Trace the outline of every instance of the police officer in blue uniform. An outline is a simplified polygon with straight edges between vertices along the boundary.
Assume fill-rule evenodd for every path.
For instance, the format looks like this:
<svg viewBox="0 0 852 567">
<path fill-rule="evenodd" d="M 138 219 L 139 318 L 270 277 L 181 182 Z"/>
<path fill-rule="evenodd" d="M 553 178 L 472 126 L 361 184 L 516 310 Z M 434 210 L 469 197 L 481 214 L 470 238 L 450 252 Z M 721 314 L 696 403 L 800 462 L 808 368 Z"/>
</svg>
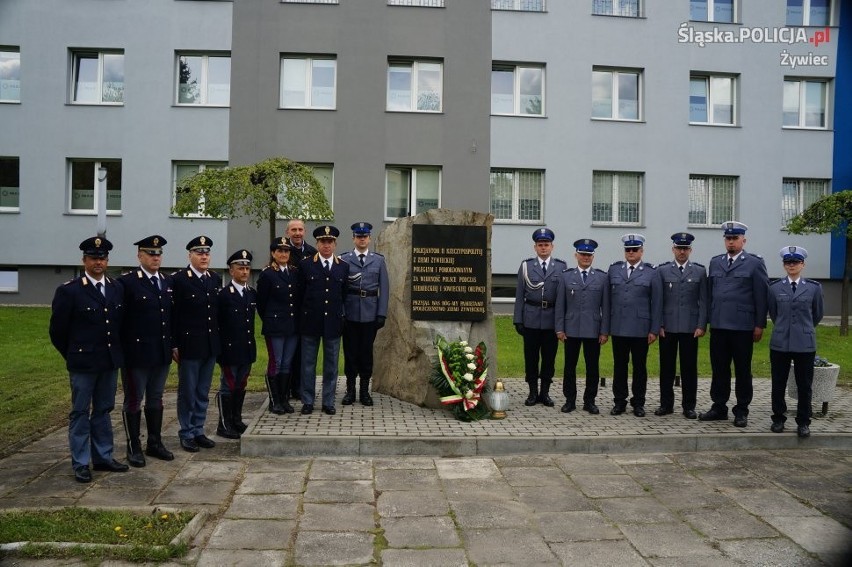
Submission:
<svg viewBox="0 0 852 567">
<path fill-rule="evenodd" d="M 525 368 L 525 379 L 529 387 L 529 394 L 524 405 L 532 406 L 539 402 L 548 407 L 553 407 L 554 403 L 548 393 L 555 371 L 555 359 L 558 347 L 558 341 L 555 331 L 555 306 L 558 284 L 562 273 L 568 266 L 563 260 L 552 257 L 555 235 L 551 229 L 545 227 L 536 230 L 532 235 L 536 256 L 523 261 L 518 271 L 513 322 L 517 332 L 523 337 Z"/>
<path fill-rule="evenodd" d="M 796 419 L 798 436 L 804 438 L 810 435 L 813 368 L 816 349 L 816 326 L 823 318 L 823 292 L 819 282 L 802 277 L 808 250 L 798 246 L 785 246 L 780 253 L 787 276 L 772 283 L 769 288 L 768 303 L 768 313 L 774 325 L 770 340 L 770 356 L 772 383 L 771 397 L 772 409 L 772 419 L 771 432 L 783 433 L 786 414 L 785 392 L 791 361 L 794 365 L 794 372 L 798 395 Z"/>
<path fill-rule="evenodd" d="M 659 417 L 674 412 L 674 385 L 678 354 L 680 351 L 680 362 L 683 415 L 688 419 L 696 419 L 698 339 L 706 333 L 708 306 L 708 290 L 705 266 L 689 260 L 695 238 L 691 233 L 680 232 L 671 235 L 674 260 L 657 266 L 657 271 L 661 280 L 663 293 L 663 307 L 662 324 L 659 334 L 660 386 L 660 406 L 653 413 Z"/>
<path fill-rule="evenodd" d="M 355 399 L 356 378 L 360 375 L 359 401 L 366 406 L 373 406 L 373 400 L 370 394 L 369 384 L 373 370 L 373 347 L 377 332 L 384 326 L 388 309 L 389 279 L 384 257 L 380 254 L 369 250 L 372 225 L 366 222 L 356 222 L 351 226 L 355 248 L 340 258 L 349 265 L 347 293 L 345 301 L 345 321 L 343 337 L 344 359 L 344 366 L 346 378 L 346 393 L 342 400 L 342 405 L 351 405 Z"/>
<path fill-rule="evenodd" d="M 209 270 L 211 239 L 203 235 L 192 239 L 186 245 L 190 264 L 184 269 L 174 273 L 172 279 L 174 303 L 173 320 L 173 331 L 174 341 L 173 358 L 178 364 L 178 384 L 177 413 L 180 426 L 179 435 L 181 447 L 187 452 L 199 452 L 199 447 L 212 448 L 216 444 L 203 433 L 209 402 L 209 394 L 216 358 L 220 351 L 220 341 L 218 319 L 218 293 L 222 285 L 220 276 Z"/>
<path fill-rule="evenodd" d="M 726 253 L 713 257 L 708 266 L 710 343 L 710 356 L 712 371 L 711 390 L 712 408 L 698 416 L 700 421 L 728 420 L 728 404 L 731 392 L 731 362 L 734 366 L 736 403 L 733 409 L 735 427 L 747 427 L 749 408 L 753 395 L 751 366 L 754 343 L 761 340 L 767 317 L 768 276 L 763 258 L 745 251 L 747 225 L 736 221 L 727 221 L 721 225 L 725 241 Z"/>
<path fill-rule="evenodd" d="M 90 463 L 96 471 L 126 472 L 129 466 L 113 459 L 113 435 L 110 414 L 114 406 L 118 370 L 124 363 L 121 341 L 121 330 L 124 314 L 123 290 L 121 283 L 106 276 L 109 252 L 114 246 L 104 237 L 96 236 L 85 240 L 78 246 L 83 254 L 84 274 L 58 287 L 53 298 L 49 332 L 52 344 L 65 360 L 70 379 L 71 399 L 68 437 L 74 475 L 77 482 L 88 483 L 92 480 Z"/>
<path fill-rule="evenodd" d="M 631 406 L 636 417 L 645 417 L 645 398 L 647 382 L 647 356 L 650 344 L 656 341 L 662 316 L 662 288 L 660 280 L 653 265 L 642 261 L 645 239 L 642 234 L 627 234 L 622 236 L 624 248 L 625 261 L 617 261 L 610 266 L 608 271 L 611 299 L 611 314 L 610 329 L 614 361 L 613 384 L 614 406 L 610 413 L 618 416 L 626 411 L 628 388 L 627 380 L 628 366 L 632 358 L 633 372 Z"/>
<path fill-rule="evenodd" d="M 231 439 L 238 439 L 248 426 L 242 421 L 242 412 L 248 378 L 257 356 L 254 325 L 257 300 L 256 291 L 248 285 L 251 269 L 252 255 L 248 250 L 239 249 L 228 258 L 228 265 L 231 282 L 219 291 L 218 304 L 219 333 L 221 341 L 220 353 L 217 359 L 221 369 L 220 384 L 217 400 L 219 419 L 217 427 L 217 435 Z"/>
<path fill-rule="evenodd" d="M 316 228 L 313 232 L 318 251 L 314 256 L 302 260 L 299 266 L 301 296 L 303 297 L 300 319 L 302 368 L 301 392 L 303 405 L 300 413 L 307 415 L 313 413 L 316 388 L 316 367 L 320 341 L 323 347 L 322 411 L 330 416 L 336 414 L 334 399 L 338 375 L 339 350 L 344 320 L 344 304 L 347 293 L 349 264 L 334 255 L 339 229 L 330 225 L 324 225 Z"/>
<path fill-rule="evenodd" d="M 563 391 L 566 401 L 560 410 L 566 414 L 576 410 L 576 369 L 581 346 L 583 350 L 586 369 L 586 381 L 583 396 L 583 409 L 591 414 L 600 414 L 595 401 L 598 392 L 600 347 L 608 341 L 610 318 L 610 293 L 607 272 L 592 267 L 595 251 L 598 246 L 596 241 L 587 238 L 574 241 L 576 265 L 562 272 L 557 290 L 555 328 L 558 339 L 564 343 L 565 353 Z"/>
<path fill-rule="evenodd" d="M 163 415 L 163 393 L 172 358 L 172 292 L 170 280 L 160 272 L 163 248 L 167 241 L 161 235 L 152 235 L 133 243 L 138 247 L 137 256 L 140 265 L 120 278 L 124 291 L 125 314 L 122 335 L 125 364 L 121 371 L 121 379 L 124 396 L 122 416 L 127 440 L 127 460 L 132 467 L 143 467 L 146 463 L 144 454 L 167 461 L 173 460 L 174 456 L 163 444 L 161 435 Z M 145 454 L 142 452 L 140 437 L 143 398 L 145 418 L 148 433 Z"/>
</svg>

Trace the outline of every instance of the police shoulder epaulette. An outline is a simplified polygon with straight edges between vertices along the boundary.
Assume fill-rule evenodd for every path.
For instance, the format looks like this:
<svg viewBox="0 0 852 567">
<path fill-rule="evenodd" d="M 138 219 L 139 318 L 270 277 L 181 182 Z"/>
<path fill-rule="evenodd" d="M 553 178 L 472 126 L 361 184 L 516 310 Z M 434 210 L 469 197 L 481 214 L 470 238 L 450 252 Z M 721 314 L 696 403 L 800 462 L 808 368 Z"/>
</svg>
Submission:
<svg viewBox="0 0 852 567">
<path fill-rule="evenodd" d="M 528 258 L 523 261 L 525 262 L 529 262 L 534 260 L 537 258 L 531 257 Z"/>
<path fill-rule="evenodd" d="M 383 257 L 383 254 L 373 251 L 375 252 L 371 252 L 370 255 L 374 255 L 378 256 Z"/>
<path fill-rule="evenodd" d="M 66 286 L 76 281 L 78 280 L 76 279 L 86 279 L 84 278 L 74 278 L 63 283 L 63 284 L 61 285 Z"/>
<path fill-rule="evenodd" d="M 552 258 L 553 262 L 564 264 L 567 266 L 567 262 L 559 258 Z"/>
<path fill-rule="evenodd" d="M 577 271 L 577 268 L 575 267 L 569 267 L 562 271 L 566 272 L 570 272 Z"/>
<path fill-rule="evenodd" d="M 821 287 L 821 283 L 819 281 L 808 278 L 803 278 L 803 281 L 816 285 Z"/>
<path fill-rule="evenodd" d="M 652 264 L 648 262 L 645 262 L 642 264 L 646 267 L 652 268 L 656 268 L 656 265 Z"/>
<path fill-rule="evenodd" d="M 772 286 L 777 284 L 781 282 L 785 282 L 786 280 L 786 278 L 781 278 L 770 282 L 770 284 L 768 285 Z"/>
<path fill-rule="evenodd" d="M 622 264 L 624 262 L 620 260 L 618 260 L 614 262 L 610 265 L 610 267 Z"/>
<path fill-rule="evenodd" d="M 727 253 L 722 253 L 724 254 L 720 254 L 713 257 L 712 260 L 714 260 L 718 258 L 720 259 L 726 257 L 727 255 Z"/>
<path fill-rule="evenodd" d="M 655 267 L 659 268 L 665 266 L 669 265 L 673 263 L 672 261 L 667 261 L 656 265 Z"/>
<path fill-rule="evenodd" d="M 706 267 L 702 264 L 697 262 L 689 262 L 693 265 L 703 268 Z"/>
<path fill-rule="evenodd" d="M 272 269 L 277 271 L 277 268 L 273 268 L 273 266 L 271 265 L 267 265 L 261 270 L 262 272 L 268 270 L 268 269 Z"/>
</svg>

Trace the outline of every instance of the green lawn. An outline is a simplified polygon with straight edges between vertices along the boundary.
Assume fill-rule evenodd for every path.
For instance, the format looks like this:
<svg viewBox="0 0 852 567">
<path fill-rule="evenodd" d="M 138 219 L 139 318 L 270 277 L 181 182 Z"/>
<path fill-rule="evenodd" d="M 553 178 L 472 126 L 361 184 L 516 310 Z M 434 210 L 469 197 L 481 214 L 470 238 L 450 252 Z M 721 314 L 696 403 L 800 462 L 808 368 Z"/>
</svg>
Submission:
<svg viewBox="0 0 852 567">
<path fill-rule="evenodd" d="M 3 426 L 0 430 L 0 455 L 7 453 L 24 442 L 38 436 L 49 428 L 66 423 L 70 400 L 68 378 L 63 361 L 50 344 L 48 333 L 50 309 L 46 307 L 0 307 L 0 360 L 6 361 L 0 369 L 0 414 Z M 498 341 L 496 371 L 501 377 L 519 378 L 523 376 L 523 356 L 520 337 L 516 334 L 509 317 L 497 316 L 495 320 Z M 849 337 L 840 337 L 837 327 L 819 327 L 818 332 L 818 354 L 842 366 L 840 382 L 845 385 L 852 385 L 852 351 Z M 768 333 L 772 330 L 768 328 L 764 339 L 755 348 L 753 367 L 755 376 L 767 378 L 770 373 L 768 358 Z M 259 336 L 258 360 L 249 383 L 249 390 L 264 390 L 263 373 L 268 359 Z M 699 345 L 700 376 L 709 377 L 708 339 L 704 337 Z M 601 375 L 609 378 L 612 373 L 611 349 L 609 343 L 602 348 L 601 363 Z M 658 351 L 655 343 L 649 353 L 649 376 L 658 376 Z M 561 347 L 557 359 L 557 377 L 562 374 L 563 356 Z M 176 369 L 173 364 L 168 386 L 173 389 L 176 384 Z M 120 408 L 121 395 L 120 386 L 116 406 Z M 579 375 L 584 372 L 581 356 Z"/>
</svg>

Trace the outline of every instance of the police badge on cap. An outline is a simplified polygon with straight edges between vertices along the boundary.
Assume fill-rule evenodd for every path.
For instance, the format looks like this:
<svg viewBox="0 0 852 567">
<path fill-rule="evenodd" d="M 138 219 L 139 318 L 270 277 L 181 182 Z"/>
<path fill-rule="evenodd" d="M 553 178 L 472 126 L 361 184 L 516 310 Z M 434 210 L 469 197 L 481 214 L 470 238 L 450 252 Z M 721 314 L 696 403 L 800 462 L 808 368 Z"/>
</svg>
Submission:
<svg viewBox="0 0 852 567">
<path fill-rule="evenodd" d="M 671 238 L 674 246 L 680 248 L 691 248 L 691 244 L 695 239 L 694 235 L 684 232 L 680 232 L 672 235 Z"/>
<path fill-rule="evenodd" d="M 134 243 L 134 245 L 139 247 L 139 251 L 145 252 L 150 255 L 162 255 L 162 248 L 167 242 L 165 238 L 159 235 L 151 235 Z"/>
<path fill-rule="evenodd" d="M 94 258 L 104 258 L 108 257 L 109 251 L 113 249 L 113 244 L 104 237 L 96 236 L 82 241 L 79 246 L 80 250 L 83 251 L 83 255 Z"/>
<path fill-rule="evenodd" d="M 373 227 L 370 223 L 364 222 L 357 222 L 350 226 L 354 236 L 359 236 L 370 235 Z"/>
<path fill-rule="evenodd" d="M 779 252 L 780 257 L 782 258 L 783 262 L 804 262 L 808 255 L 807 249 L 799 246 L 784 246 Z"/>
<path fill-rule="evenodd" d="M 244 249 L 240 249 L 235 252 L 228 258 L 227 262 L 229 266 L 235 264 L 241 266 L 250 266 L 252 259 L 252 255 L 249 251 Z"/>
<path fill-rule="evenodd" d="M 587 239 L 580 239 L 574 242 L 573 245 L 578 253 L 585 254 L 594 254 L 597 247 L 598 247 L 598 243 L 591 239 L 585 238 Z"/>
<path fill-rule="evenodd" d="M 533 233 L 532 238 L 535 242 L 543 241 L 550 242 L 555 241 L 555 233 L 549 228 L 545 227 L 538 229 Z"/>
<path fill-rule="evenodd" d="M 743 223 L 736 221 L 728 221 L 721 224 L 721 227 L 725 236 L 729 236 L 744 235 L 748 229 L 748 226 Z"/>
<path fill-rule="evenodd" d="M 339 231 L 336 227 L 329 225 L 318 226 L 313 232 L 313 235 L 316 240 L 328 239 L 331 240 L 336 240 L 339 235 Z"/>
<path fill-rule="evenodd" d="M 641 234 L 624 234 L 621 238 L 625 249 L 635 249 L 642 248 L 645 242 L 645 237 Z"/>
<path fill-rule="evenodd" d="M 270 251 L 281 250 L 291 250 L 292 246 L 288 238 L 282 236 L 272 241 L 270 245 Z"/>
<path fill-rule="evenodd" d="M 209 237 L 201 235 L 193 239 L 187 243 L 186 248 L 189 251 L 197 252 L 202 253 L 210 252 L 213 242 Z"/>
</svg>

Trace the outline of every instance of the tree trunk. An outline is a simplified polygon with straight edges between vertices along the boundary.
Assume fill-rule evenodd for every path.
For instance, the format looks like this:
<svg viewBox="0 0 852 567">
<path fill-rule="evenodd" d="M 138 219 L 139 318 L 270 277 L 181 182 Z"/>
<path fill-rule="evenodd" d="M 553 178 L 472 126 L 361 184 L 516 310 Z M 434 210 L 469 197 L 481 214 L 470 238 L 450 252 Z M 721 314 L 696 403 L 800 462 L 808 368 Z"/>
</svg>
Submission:
<svg viewBox="0 0 852 567">
<path fill-rule="evenodd" d="M 276 239 L 276 211 L 272 208 L 269 213 L 269 243 Z"/>
<path fill-rule="evenodd" d="M 849 314 L 849 292 L 850 274 L 852 274 L 852 238 L 847 237 L 846 241 L 845 258 L 845 267 L 841 291 L 841 311 L 840 336 L 848 336 Z"/>
</svg>

